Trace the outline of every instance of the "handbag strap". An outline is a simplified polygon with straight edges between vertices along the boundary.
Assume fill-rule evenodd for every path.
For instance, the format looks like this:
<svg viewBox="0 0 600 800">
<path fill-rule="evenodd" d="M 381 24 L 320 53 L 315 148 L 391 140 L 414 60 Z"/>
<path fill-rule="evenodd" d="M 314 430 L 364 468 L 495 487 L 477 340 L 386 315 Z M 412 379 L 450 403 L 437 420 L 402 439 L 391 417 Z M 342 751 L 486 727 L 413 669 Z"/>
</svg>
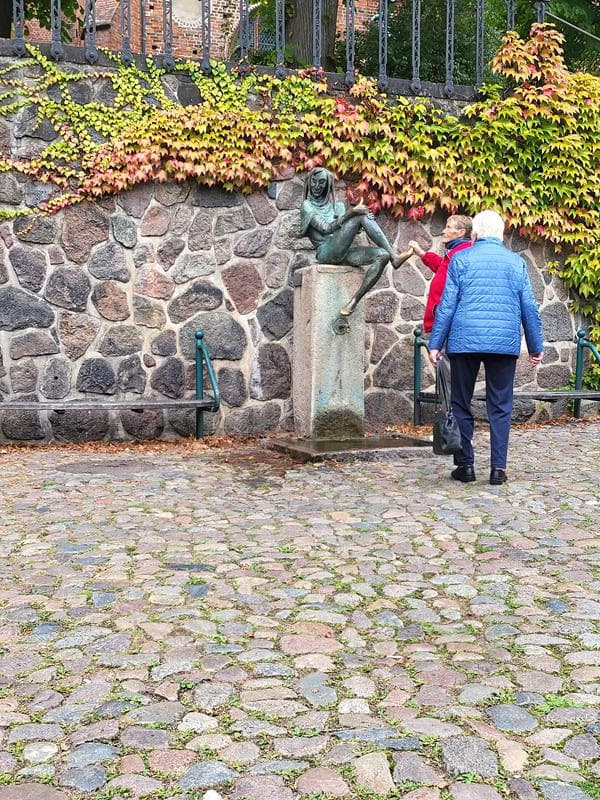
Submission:
<svg viewBox="0 0 600 800">
<path fill-rule="evenodd" d="M 447 409 L 451 409 L 449 394 L 449 390 L 445 373 L 440 359 L 436 365 L 436 391 L 438 398 L 437 406 L 442 407 L 442 405 Z"/>
</svg>

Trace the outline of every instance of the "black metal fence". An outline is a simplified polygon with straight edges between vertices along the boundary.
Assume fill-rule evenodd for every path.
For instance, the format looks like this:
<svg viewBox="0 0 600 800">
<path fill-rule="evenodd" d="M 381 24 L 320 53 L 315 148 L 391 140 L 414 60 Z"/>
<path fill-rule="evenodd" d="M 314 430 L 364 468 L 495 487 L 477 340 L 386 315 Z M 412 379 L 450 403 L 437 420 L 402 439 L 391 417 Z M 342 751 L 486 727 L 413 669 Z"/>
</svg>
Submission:
<svg viewBox="0 0 600 800">
<path fill-rule="evenodd" d="M 455 92 L 455 23 L 457 0 L 445 0 L 445 79 L 442 91 L 451 98 Z M 412 3 L 411 67 L 410 87 L 415 94 L 423 93 L 421 70 L 422 39 L 421 34 L 422 5 L 429 0 L 405 0 Z M 378 30 L 378 83 L 382 90 L 388 88 L 389 0 L 380 0 L 376 19 Z M 475 86 L 482 84 L 485 67 L 485 14 L 486 0 L 468 0 L 475 15 L 475 73 L 473 77 Z M 286 38 L 286 0 L 275 0 L 274 61 L 274 74 L 281 79 L 288 71 L 285 60 Z M 356 39 L 356 0 L 346 0 L 345 23 L 346 55 L 345 82 L 351 86 L 355 73 Z M 83 49 L 87 62 L 95 64 L 99 56 L 96 38 L 96 0 L 83 0 Z M 242 64 L 248 64 L 253 40 L 250 0 L 239 0 L 239 57 Z M 157 0 L 157 4 L 162 3 L 163 65 L 168 69 L 174 67 L 173 14 L 173 0 Z M 120 53 L 124 64 L 133 61 L 132 43 L 132 0 L 120 0 Z M 201 65 L 206 74 L 210 74 L 211 40 L 211 0 L 199 0 L 201 13 Z M 27 0 L 13 0 L 13 26 L 12 49 L 15 55 L 22 56 L 26 54 L 25 17 Z M 56 60 L 64 59 L 65 53 L 61 33 L 61 0 L 50 0 L 50 56 Z M 312 5 L 312 65 L 319 68 L 322 64 L 322 20 L 323 0 L 308 0 Z M 504 0 L 506 15 L 506 30 L 514 29 L 517 0 Z M 546 15 L 548 0 L 539 0 L 533 3 L 537 20 L 543 22 Z M 143 14 L 141 22 L 143 37 L 144 21 Z M 465 13 L 464 1 L 460 12 Z"/>
</svg>

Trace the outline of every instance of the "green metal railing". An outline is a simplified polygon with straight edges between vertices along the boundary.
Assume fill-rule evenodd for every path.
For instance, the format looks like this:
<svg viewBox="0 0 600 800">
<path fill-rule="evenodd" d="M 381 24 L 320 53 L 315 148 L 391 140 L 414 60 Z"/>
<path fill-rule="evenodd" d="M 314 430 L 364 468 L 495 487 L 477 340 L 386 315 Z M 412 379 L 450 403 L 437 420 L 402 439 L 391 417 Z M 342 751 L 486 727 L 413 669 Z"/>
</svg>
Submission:
<svg viewBox="0 0 600 800">
<path fill-rule="evenodd" d="M 196 399 L 206 401 L 206 405 L 196 407 L 195 412 L 196 429 L 195 433 L 196 439 L 202 438 L 204 425 L 204 410 L 208 410 L 212 412 L 218 411 L 220 404 L 220 394 L 216 377 L 209 353 L 204 340 L 204 332 L 199 330 L 195 334 L 195 361 L 196 383 Z M 210 385 L 212 392 L 212 396 L 205 394 L 204 385 L 204 368 L 205 366 Z"/>
<path fill-rule="evenodd" d="M 600 353 L 597 348 L 593 343 L 586 339 L 586 331 L 580 328 L 576 334 L 577 349 L 575 379 L 575 391 L 581 391 L 583 382 L 584 351 L 587 347 L 600 365 Z M 580 418 L 581 406 L 581 399 L 575 399 L 573 409 L 574 417 Z"/>
<path fill-rule="evenodd" d="M 434 392 L 421 392 L 422 347 L 428 352 L 428 345 L 423 336 L 423 331 L 421 327 L 416 327 L 413 333 L 414 337 L 413 366 L 414 371 L 413 378 L 413 424 L 418 425 L 422 424 L 422 403 L 434 404 L 438 402 L 438 395 Z M 589 349 L 596 361 L 600 364 L 600 353 L 596 345 L 586 338 L 586 330 L 578 329 L 574 340 L 577 346 L 576 355 L 575 384 L 574 392 L 582 391 L 583 387 L 584 360 L 585 348 Z M 581 412 L 581 397 L 573 400 L 573 413 L 575 418 L 580 418 Z M 557 400 L 560 396 L 560 390 L 556 390 Z M 548 391 L 543 393 L 547 395 Z"/>
<path fill-rule="evenodd" d="M 422 411 L 421 407 L 423 403 L 438 403 L 438 396 L 436 392 L 421 392 L 421 385 L 422 358 L 421 349 L 424 348 L 428 352 L 429 350 L 427 342 L 423 337 L 423 328 L 419 326 L 413 331 L 414 339 L 413 362 L 413 425 L 422 425 Z"/>
</svg>

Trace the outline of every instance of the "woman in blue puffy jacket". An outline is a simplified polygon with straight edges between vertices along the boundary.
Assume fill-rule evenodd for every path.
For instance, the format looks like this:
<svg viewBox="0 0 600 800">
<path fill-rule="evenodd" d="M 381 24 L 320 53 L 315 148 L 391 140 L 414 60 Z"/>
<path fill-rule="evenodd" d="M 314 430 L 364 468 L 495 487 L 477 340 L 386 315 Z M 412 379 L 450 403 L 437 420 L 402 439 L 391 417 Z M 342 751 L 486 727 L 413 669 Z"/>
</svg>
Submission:
<svg viewBox="0 0 600 800">
<path fill-rule="evenodd" d="M 452 409 L 460 428 L 462 451 L 453 457 L 456 467 L 451 474 L 453 479 L 468 483 L 475 480 L 472 440 L 474 425 L 471 402 L 480 365 L 485 367 L 487 412 L 490 425 L 491 457 L 490 484 L 499 485 L 506 481 L 506 466 L 513 398 L 513 385 L 517 358 L 521 351 L 521 327 L 524 331 L 531 363 L 536 366 L 543 358 L 542 325 L 525 263 L 522 258 L 503 246 L 504 221 L 496 211 L 486 210 L 474 216 L 472 230 L 473 246 L 456 254 L 450 262 L 445 289 L 435 317 L 435 321 L 429 344 L 431 363 L 438 362 L 444 342 L 451 362 L 451 399 Z"/>
</svg>

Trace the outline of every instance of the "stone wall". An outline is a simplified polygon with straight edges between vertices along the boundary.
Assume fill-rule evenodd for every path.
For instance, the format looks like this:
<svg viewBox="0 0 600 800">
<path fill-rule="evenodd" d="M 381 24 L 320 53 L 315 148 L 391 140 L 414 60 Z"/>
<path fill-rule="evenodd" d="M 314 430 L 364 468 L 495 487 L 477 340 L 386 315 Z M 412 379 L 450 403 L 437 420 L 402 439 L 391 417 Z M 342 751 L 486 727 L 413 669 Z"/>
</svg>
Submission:
<svg viewBox="0 0 600 800">
<path fill-rule="evenodd" d="M 190 185 L 144 185 L 114 198 L 70 208 L 50 218 L 21 218 L 0 225 L 0 396 L 4 399 L 179 397 L 194 394 L 193 333 L 202 327 L 216 367 L 223 401 L 221 413 L 207 416 L 214 429 L 232 434 L 249 434 L 292 429 L 291 382 L 292 297 L 295 269 L 315 263 L 311 243 L 297 236 L 303 180 L 289 172 L 265 191 L 246 196 Z M 365 348 L 366 426 L 373 431 L 412 419 L 413 330 L 422 318 L 430 274 L 416 257 L 393 273 L 390 267 L 366 301 L 367 330 Z M 189 435 L 193 430 L 193 412 L 95 413 L 93 421 L 80 414 L 0 414 L 0 436 L 12 439 L 55 439 L 115 438 Z M 544 363 L 535 373 L 523 357 L 516 376 L 518 386 L 549 388 L 566 384 L 574 366 L 574 322 L 567 309 L 567 292 L 547 271 L 544 250 L 514 235 L 508 244 L 527 259 L 536 297 L 541 304 L 547 344 Z M 0 118 L 0 151 L 26 159 L 40 153 L 57 135 L 48 122 L 38 123 L 30 108 L 23 108 L 9 120 Z M 383 213 L 378 220 L 398 249 L 404 249 L 411 238 L 438 250 L 445 218 L 436 215 L 424 224 L 394 219 Z M 5 172 L 0 175 L 0 208 L 34 208 L 49 196 L 49 188 Z M 79 81 L 70 88 L 75 102 L 110 101 L 106 78 Z M 196 87 L 179 75 L 165 75 L 165 88 L 183 103 L 197 101 Z M 423 389 L 431 385 L 431 374 L 425 365 Z M 530 414 L 534 405 L 526 404 L 518 410 Z"/>
<path fill-rule="evenodd" d="M 98 203 L 72 207 L 51 218 L 22 219 L 0 226 L 0 391 L 5 398 L 180 397 L 194 392 L 193 333 L 203 328 L 215 365 L 223 400 L 222 412 L 211 417 L 213 429 L 236 435 L 291 429 L 291 357 L 293 274 L 297 268 L 311 264 L 315 256 L 308 240 L 297 238 L 302 180 L 291 176 L 272 185 L 269 192 L 243 196 L 193 185 L 146 185 Z M 413 328 L 421 321 L 430 273 L 416 257 L 394 272 L 390 267 L 366 301 L 367 330 L 365 352 L 366 424 L 372 430 L 411 420 Z M 98 414 L 92 426 L 77 414 L 1 414 L 0 424 L 4 437 L 73 439 L 189 435 L 193 429 L 193 412 Z M 515 236 L 509 244 L 527 259 L 536 297 L 542 305 L 547 357 L 535 374 L 523 357 L 517 375 L 517 385 L 546 388 L 564 384 L 572 373 L 574 323 L 566 307 L 567 294 L 558 280 L 547 273 L 542 250 Z M 425 246 L 439 247 L 444 218 L 435 216 L 425 225 L 381 215 L 379 221 L 400 250 L 414 237 Z M 31 202 L 41 187 L 21 184 L 11 175 L 0 177 L 0 197 L 13 203 Z M 429 370 L 424 368 L 424 386 L 431 382 Z"/>
</svg>

